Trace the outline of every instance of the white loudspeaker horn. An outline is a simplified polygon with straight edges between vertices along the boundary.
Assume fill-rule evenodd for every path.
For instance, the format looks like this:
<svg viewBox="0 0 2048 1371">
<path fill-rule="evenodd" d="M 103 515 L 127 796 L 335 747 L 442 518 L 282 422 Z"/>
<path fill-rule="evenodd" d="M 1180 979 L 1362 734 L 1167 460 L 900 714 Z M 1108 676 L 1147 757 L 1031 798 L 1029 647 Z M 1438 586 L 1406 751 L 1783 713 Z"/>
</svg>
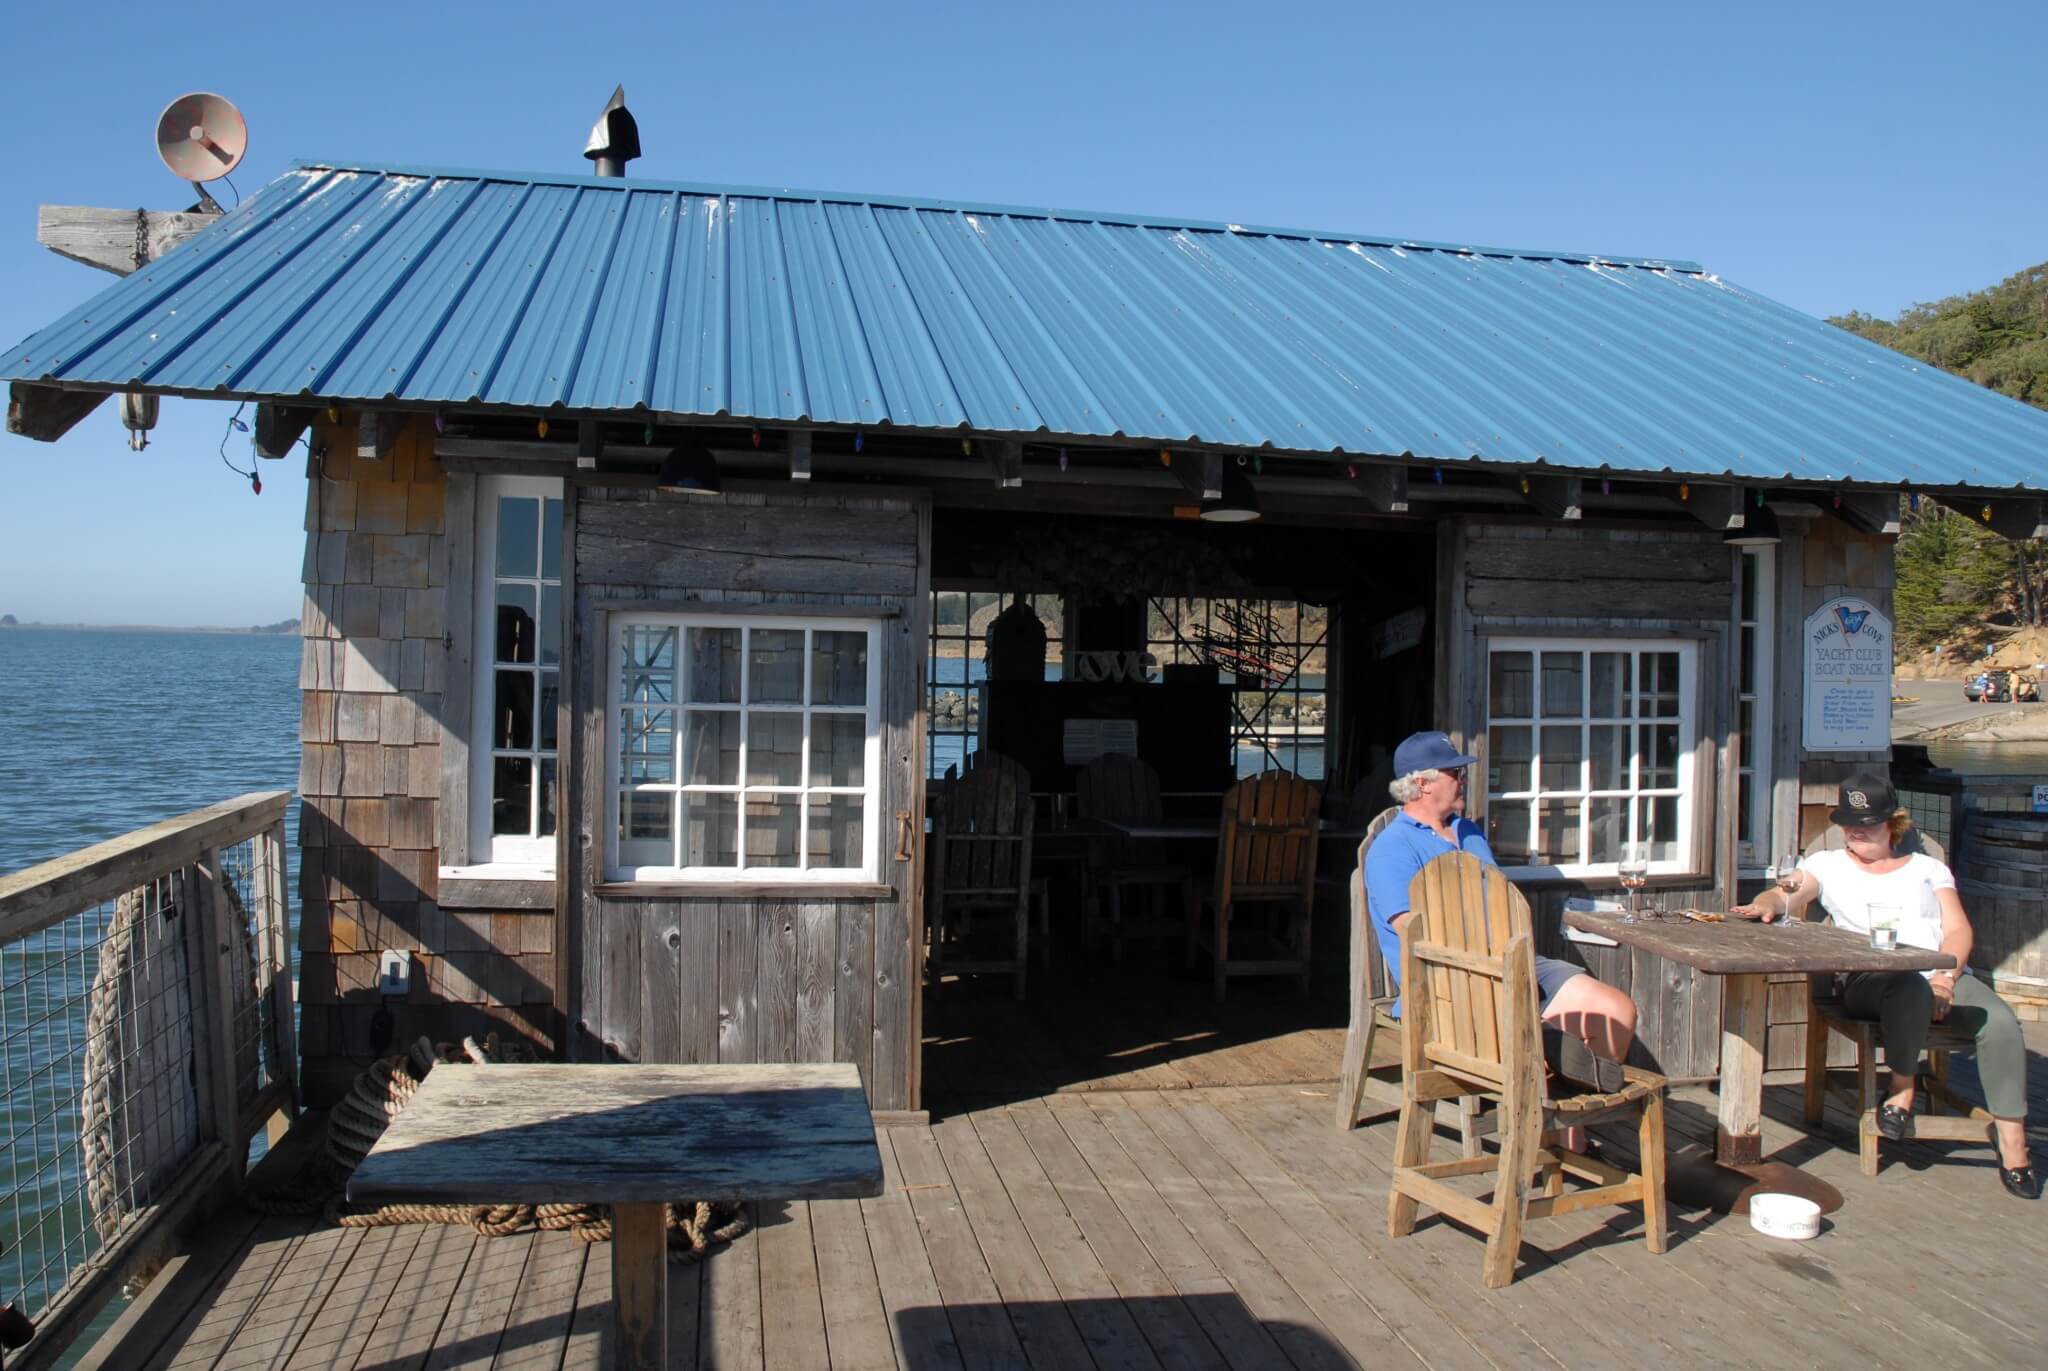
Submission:
<svg viewBox="0 0 2048 1371">
<path fill-rule="evenodd" d="M 181 96 L 168 105 L 159 119 L 156 134 L 157 149 L 165 165 L 176 175 L 196 185 L 225 176 L 238 165 L 247 150 L 248 132 L 243 116 L 231 101 L 213 93 L 197 92 Z"/>
</svg>

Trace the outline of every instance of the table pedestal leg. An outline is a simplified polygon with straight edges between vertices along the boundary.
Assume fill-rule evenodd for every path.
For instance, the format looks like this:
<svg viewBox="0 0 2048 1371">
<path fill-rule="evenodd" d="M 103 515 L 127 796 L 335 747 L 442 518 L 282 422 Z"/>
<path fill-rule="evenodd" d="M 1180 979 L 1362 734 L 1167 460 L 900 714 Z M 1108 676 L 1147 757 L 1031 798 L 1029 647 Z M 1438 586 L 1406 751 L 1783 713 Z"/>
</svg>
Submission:
<svg viewBox="0 0 2048 1371">
<path fill-rule="evenodd" d="M 657 1371 L 666 1365 L 668 1335 L 666 1205 L 658 1203 L 614 1205 L 612 1256 L 613 1268 L 614 1350 L 611 1365 L 632 1371 Z"/>
</svg>

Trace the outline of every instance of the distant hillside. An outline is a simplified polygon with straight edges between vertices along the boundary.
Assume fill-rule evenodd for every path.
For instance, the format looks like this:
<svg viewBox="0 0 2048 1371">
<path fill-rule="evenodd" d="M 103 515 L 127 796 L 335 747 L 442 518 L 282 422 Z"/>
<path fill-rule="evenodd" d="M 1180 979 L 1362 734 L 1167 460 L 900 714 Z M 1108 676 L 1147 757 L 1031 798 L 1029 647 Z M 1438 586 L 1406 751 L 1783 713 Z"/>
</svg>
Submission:
<svg viewBox="0 0 2048 1371">
<path fill-rule="evenodd" d="M 1910 651 L 1926 651 L 1941 643 L 1948 661 L 1980 656 L 1984 647 L 2021 626 L 2042 627 L 2048 588 L 2048 547 L 2041 541 L 2011 544 L 1964 518 L 1924 500 L 1918 510 L 1908 509 L 1896 553 L 1895 620 L 1899 645 Z M 2027 403 L 2048 410 L 2048 262 L 1985 290 L 1931 304 L 1915 305 L 1890 322 L 1857 312 L 1828 320 L 1832 324 Z"/>
</svg>

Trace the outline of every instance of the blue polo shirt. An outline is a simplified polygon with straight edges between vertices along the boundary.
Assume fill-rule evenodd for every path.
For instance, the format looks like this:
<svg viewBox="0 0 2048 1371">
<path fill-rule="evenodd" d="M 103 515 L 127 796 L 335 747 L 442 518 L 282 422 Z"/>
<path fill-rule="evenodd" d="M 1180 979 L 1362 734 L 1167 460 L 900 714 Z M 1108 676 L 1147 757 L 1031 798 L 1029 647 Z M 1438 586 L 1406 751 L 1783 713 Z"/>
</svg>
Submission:
<svg viewBox="0 0 2048 1371">
<path fill-rule="evenodd" d="M 1364 882 L 1372 925 L 1393 983 L 1399 988 L 1400 966 L 1400 936 L 1391 928 L 1391 920 L 1410 911 L 1409 889 L 1414 876 L 1431 860 L 1452 850 L 1463 850 L 1494 866 L 1498 864 L 1478 824 L 1460 817 L 1453 820 L 1452 829 L 1458 840 L 1455 846 L 1406 813 L 1400 814 L 1370 844 L 1365 865 Z M 1398 1018 L 1402 1007 L 1398 999 L 1390 1012 Z"/>
</svg>

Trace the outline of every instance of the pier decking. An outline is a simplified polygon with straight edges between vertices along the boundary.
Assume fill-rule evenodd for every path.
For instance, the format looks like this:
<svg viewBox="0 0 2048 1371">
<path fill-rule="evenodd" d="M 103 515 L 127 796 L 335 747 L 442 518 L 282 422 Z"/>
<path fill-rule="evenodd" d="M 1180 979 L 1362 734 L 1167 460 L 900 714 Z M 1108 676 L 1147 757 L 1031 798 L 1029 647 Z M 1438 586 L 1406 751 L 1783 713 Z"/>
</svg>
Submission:
<svg viewBox="0 0 2048 1371">
<path fill-rule="evenodd" d="M 1289 1084 L 1145 1090 L 1070 1090 L 881 1130 L 888 1188 L 881 1199 L 759 1207 L 755 1229 L 701 1265 L 671 1267 L 672 1366 L 765 1368 L 1510 1366 L 2032 1364 L 2048 1341 L 2048 1317 L 2035 1274 L 2048 1253 L 2042 1210 L 2000 1192 L 1987 1149 L 1889 1144 L 1881 1176 L 1863 1179 L 1843 1138 L 1806 1135 L 1790 1087 L 1766 1091 L 1766 1148 L 1841 1187 L 1848 1202 L 1813 1243 L 1763 1239 L 1741 1219 L 1677 1212 L 1669 1254 L 1650 1256 L 1633 1213 L 1610 1209 L 1531 1223 L 1516 1283 L 1496 1292 L 1479 1286 L 1481 1241 L 1438 1218 L 1401 1242 L 1384 1237 L 1391 1119 L 1342 1136 L 1329 1125 L 1328 1086 Z M 180 1317 L 122 1346 L 94 1349 L 102 1365 L 198 1368 L 600 1367 L 610 1292 L 609 1250 L 557 1234 L 488 1238 L 445 1226 L 338 1230 L 311 1220 L 246 1218 L 219 1226 L 215 1240 L 234 1255 Z M 1673 1101 L 1674 1148 L 1712 1136 L 1712 1097 L 1691 1089 Z M 2048 1112 L 2048 1062 L 2030 1057 L 2035 1116 Z M 2048 1029 L 2028 1025 L 2030 1048 L 2048 1050 Z"/>
</svg>

